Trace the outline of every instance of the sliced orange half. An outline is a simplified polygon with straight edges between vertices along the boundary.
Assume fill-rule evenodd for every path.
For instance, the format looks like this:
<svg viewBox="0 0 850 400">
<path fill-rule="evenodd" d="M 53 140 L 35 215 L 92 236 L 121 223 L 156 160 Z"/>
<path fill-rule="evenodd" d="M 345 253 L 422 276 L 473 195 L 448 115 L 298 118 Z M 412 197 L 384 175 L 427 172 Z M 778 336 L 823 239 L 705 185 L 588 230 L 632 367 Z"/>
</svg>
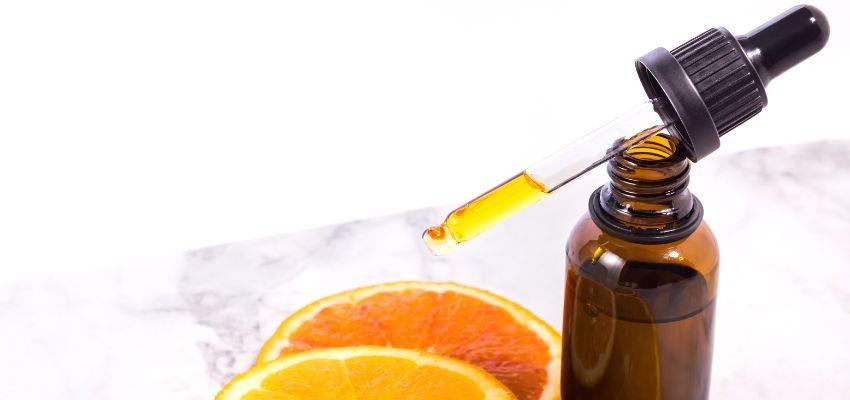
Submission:
<svg viewBox="0 0 850 400">
<path fill-rule="evenodd" d="M 481 369 L 459 360 L 412 350 L 367 346 L 315 350 L 287 356 L 271 362 L 257 365 L 247 372 L 236 377 L 216 396 L 216 400 L 515 400 L 514 394 L 494 377 Z"/>
<path fill-rule="evenodd" d="M 521 400 L 558 400 L 560 387 L 561 339 L 559 334 L 543 321 L 521 306 L 486 291 L 453 283 L 433 282 L 397 282 L 361 288 L 327 297 L 307 306 L 289 317 L 263 347 L 258 357 L 259 363 L 272 361 L 282 356 L 313 349 L 366 345 L 414 349 L 461 359 L 484 369 L 505 384 Z"/>
</svg>

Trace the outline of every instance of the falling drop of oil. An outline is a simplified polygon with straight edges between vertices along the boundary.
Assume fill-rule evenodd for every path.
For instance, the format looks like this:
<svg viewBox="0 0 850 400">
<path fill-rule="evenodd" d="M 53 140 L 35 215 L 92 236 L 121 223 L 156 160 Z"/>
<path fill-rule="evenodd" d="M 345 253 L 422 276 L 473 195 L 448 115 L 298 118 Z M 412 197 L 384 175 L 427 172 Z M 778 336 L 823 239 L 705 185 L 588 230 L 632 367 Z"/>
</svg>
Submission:
<svg viewBox="0 0 850 400">
<path fill-rule="evenodd" d="M 445 225 L 440 225 L 438 226 L 431 227 L 424 231 L 422 238 L 426 246 L 433 254 L 438 256 L 446 254 L 449 250 L 457 244 L 457 242 L 450 233 Z"/>
</svg>

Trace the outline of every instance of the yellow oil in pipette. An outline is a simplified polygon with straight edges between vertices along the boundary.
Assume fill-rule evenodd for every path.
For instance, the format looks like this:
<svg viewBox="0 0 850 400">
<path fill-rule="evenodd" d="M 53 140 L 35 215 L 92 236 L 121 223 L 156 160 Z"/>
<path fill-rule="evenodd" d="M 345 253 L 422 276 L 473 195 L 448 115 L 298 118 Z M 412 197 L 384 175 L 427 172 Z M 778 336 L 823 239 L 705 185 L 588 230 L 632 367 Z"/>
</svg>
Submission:
<svg viewBox="0 0 850 400">
<path fill-rule="evenodd" d="M 640 143 L 664 130 L 666 125 L 656 125 L 629 136 L 620 138 L 600 155 L 593 154 L 590 159 L 572 156 L 578 153 L 585 153 L 580 146 L 578 151 L 569 148 L 533 166 L 480 196 L 451 212 L 441 225 L 430 227 L 423 234 L 423 240 L 427 248 L 435 255 L 443 255 L 457 244 L 470 240 L 512 215 L 540 200 L 582 174 L 606 162 L 616 154 Z M 549 180 L 534 178 L 541 176 Z M 553 165 L 559 168 L 552 169 Z"/>
<path fill-rule="evenodd" d="M 436 255 L 442 255 L 458 243 L 467 241 L 487 230 L 502 220 L 536 202 L 549 194 L 543 185 L 523 172 L 450 213 L 443 224 L 429 228 L 423 233 L 423 240 L 430 251 Z"/>
</svg>

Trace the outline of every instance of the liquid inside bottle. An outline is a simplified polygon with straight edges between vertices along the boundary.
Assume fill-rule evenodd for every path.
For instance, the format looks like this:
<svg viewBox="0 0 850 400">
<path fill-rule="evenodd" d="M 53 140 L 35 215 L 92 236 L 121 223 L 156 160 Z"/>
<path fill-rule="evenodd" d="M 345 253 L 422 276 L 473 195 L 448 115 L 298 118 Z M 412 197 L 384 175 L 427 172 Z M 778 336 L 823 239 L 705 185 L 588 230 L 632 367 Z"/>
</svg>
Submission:
<svg viewBox="0 0 850 400">
<path fill-rule="evenodd" d="M 568 273 L 565 307 L 566 313 L 565 360 L 562 385 L 570 391 L 570 399 L 703 399 L 708 397 L 714 314 L 714 299 L 708 293 L 708 287 L 702 275 L 686 265 L 627 262 L 622 265 L 616 282 L 604 277 L 607 270 L 598 263 L 588 262 L 578 268 L 571 268 Z"/>
</svg>

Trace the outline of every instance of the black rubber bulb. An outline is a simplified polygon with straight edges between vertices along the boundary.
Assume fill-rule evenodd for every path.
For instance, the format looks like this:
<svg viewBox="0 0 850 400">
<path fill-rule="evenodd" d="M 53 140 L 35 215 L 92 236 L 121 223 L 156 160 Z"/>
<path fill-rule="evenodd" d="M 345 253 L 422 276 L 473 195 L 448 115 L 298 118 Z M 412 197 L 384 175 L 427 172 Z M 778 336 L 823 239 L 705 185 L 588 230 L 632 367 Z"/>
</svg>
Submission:
<svg viewBox="0 0 850 400">
<path fill-rule="evenodd" d="M 748 33 L 737 38 L 747 56 L 755 68 L 764 85 L 773 79 L 825 47 L 830 34 L 830 28 L 826 17 L 818 8 L 808 5 L 798 5 Z"/>
</svg>

